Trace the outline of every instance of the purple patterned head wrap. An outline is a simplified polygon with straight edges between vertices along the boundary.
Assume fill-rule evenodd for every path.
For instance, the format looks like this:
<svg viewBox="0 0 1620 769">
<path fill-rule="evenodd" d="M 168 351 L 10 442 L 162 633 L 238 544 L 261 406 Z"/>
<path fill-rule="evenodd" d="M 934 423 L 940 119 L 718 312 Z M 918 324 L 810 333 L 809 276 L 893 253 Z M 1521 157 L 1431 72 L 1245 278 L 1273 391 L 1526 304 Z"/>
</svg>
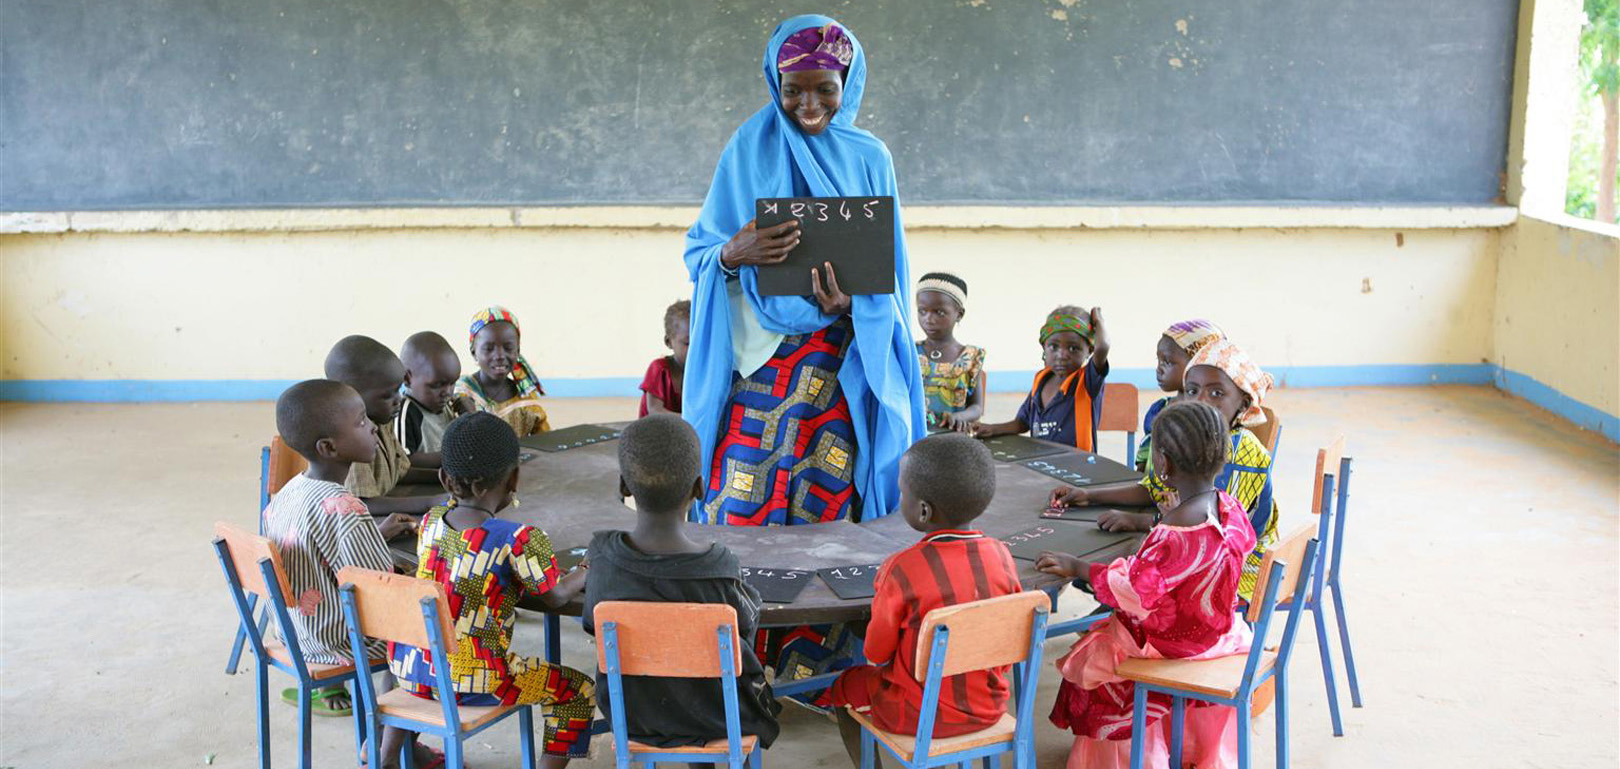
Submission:
<svg viewBox="0 0 1620 769">
<path fill-rule="evenodd" d="M 777 66 L 779 72 L 784 73 L 809 70 L 822 70 L 845 71 L 852 61 L 854 53 L 853 45 L 840 26 L 834 24 L 828 24 L 824 26 L 804 29 L 790 36 L 782 45 L 778 53 Z"/>
</svg>

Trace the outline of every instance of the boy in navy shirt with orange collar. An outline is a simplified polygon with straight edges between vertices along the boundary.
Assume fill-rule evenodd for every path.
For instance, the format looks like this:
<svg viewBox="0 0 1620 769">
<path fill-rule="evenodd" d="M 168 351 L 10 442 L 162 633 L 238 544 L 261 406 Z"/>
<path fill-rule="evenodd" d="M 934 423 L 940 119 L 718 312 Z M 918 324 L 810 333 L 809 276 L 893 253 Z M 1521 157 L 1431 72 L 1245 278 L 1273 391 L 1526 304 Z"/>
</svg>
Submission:
<svg viewBox="0 0 1620 769">
<path fill-rule="evenodd" d="M 1096 306 L 1088 312 L 1076 306 L 1067 305 L 1056 308 L 1048 315 L 1040 334 L 1044 367 L 1035 377 L 1030 393 L 1011 422 L 975 425 L 973 435 L 983 438 L 1028 432 L 1033 437 L 1074 446 L 1083 451 L 1095 451 L 1096 423 L 1100 415 L 1103 389 L 1109 369 L 1108 360 L 1109 344 L 1100 309 Z"/>
</svg>

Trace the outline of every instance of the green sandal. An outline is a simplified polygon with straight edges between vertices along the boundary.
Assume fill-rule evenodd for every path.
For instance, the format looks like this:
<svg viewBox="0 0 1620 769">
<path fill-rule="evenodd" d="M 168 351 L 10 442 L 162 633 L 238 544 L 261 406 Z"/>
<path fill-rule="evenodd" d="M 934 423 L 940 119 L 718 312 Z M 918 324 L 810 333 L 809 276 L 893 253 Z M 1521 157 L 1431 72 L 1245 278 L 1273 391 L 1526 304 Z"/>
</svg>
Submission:
<svg viewBox="0 0 1620 769">
<path fill-rule="evenodd" d="M 328 699 L 337 696 L 349 698 L 348 692 L 342 687 L 335 688 L 318 688 L 311 691 L 311 711 L 313 715 L 324 717 L 347 717 L 353 714 L 352 706 L 339 708 L 333 705 Z M 288 704 L 295 706 L 299 704 L 299 690 L 296 686 L 282 690 L 281 699 Z"/>
</svg>

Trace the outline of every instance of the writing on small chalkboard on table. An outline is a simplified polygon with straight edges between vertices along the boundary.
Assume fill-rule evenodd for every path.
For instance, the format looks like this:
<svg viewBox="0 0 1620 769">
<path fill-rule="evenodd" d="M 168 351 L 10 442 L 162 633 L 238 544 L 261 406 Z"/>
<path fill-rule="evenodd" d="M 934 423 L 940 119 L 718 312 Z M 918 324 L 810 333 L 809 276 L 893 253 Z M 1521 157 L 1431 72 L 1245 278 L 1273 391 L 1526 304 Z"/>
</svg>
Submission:
<svg viewBox="0 0 1620 769">
<path fill-rule="evenodd" d="M 875 593 L 874 580 L 882 564 L 829 567 L 820 569 L 816 572 L 828 585 L 838 597 L 845 600 L 872 597 Z"/>
<path fill-rule="evenodd" d="M 564 573 L 570 572 L 582 562 L 586 556 L 588 549 L 585 545 L 556 552 L 554 557 L 560 571 Z"/>
<path fill-rule="evenodd" d="M 1068 452 L 1061 454 L 1029 459 L 1023 462 L 1023 466 L 1069 485 L 1079 487 L 1140 480 L 1142 474 L 1118 462 L 1093 454 L 1081 452 Z"/>
<path fill-rule="evenodd" d="M 769 603 L 792 603 L 808 583 L 815 572 L 804 570 L 752 567 L 740 567 L 741 577 L 760 594 L 762 601 Z"/>
<path fill-rule="evenodd" d="M 550 453 L 565 451 L 619 438 L 619 431 L 612 428 L 589 424 L 583 424 L 523 437 L 519 440 L 522 446 Z"/>
</svg>

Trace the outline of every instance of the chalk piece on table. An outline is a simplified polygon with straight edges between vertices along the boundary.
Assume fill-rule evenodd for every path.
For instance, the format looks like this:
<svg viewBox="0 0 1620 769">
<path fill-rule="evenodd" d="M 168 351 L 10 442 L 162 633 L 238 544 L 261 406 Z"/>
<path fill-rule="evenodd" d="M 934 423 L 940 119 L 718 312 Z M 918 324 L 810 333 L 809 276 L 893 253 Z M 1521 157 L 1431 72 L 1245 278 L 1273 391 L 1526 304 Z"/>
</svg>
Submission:
<svg viewBox="0 0 1620 769">
<path fill-rule="evenodd" d="M 1021 462 L 1023 466 L 1071 486 L 1087 486 L 1129 481 L 1134 482 L 1142 479 L 1142 474 L 1116 461 L 1093 454 L 1075 451 L 1026 459 Z"/>
<path fill-rule="evenodd" d="M 1008 545 L 1014 558 L 1035 561 L 1043 551 L 1059 552 L 1079 556 L 1084 556 L 1132 539 L 1135 535 L 1128 533 L 1110 533 L 1098 529 L 1094 523 L 1057 521 L 1037 525 L 1024 531 L 1000 538 Z"/>
<path fill-rule="evenodd" d="M 524 437 L 519 441 L 522 446 L 547 452 L 560 452 L 618 438 L 620 433 L 617 429 L 590 424 L 583 424 Z"/>
<path fill-rule="evenodd" d="M 848 600 L 872 597 L 875 593 L 874 580 L 881 564 L 832 567 L 818 569 L 816 573 L 822 578 L 840 599 Z"/>
<path fill-rule="evenodd" d="M 588 551 L 587 547 L 581 546 L 565 550 L 561 550 L 554 553 L 554 557 L 561 572 L 565 574 L 571 571 L 583 561 Z"/>
<path fill-rule="evenodd" d="M 984 445 L 990 450 L 993 457 L 999 461 L 1011 463 L 1064 452 L 1070 450 L 1061 445 L 1047 442 L 1021 435 L 1003 435 L 983 440 Z"/>
<path fill-rule="evenodd" d="M 761 295 L 813 296 L 810 270 L 831 261 L 841 291 L 851 295 L 877 295 L 895 293 L 894 197 L 872 196 L 853 198 L 839 197 L 817 198 L 764 198 L 756 200 L 756 228 L 764 229 L 796 218 L 800 223 L 800 241 L 783 262 L 756 268 L 758 290 Z"/>
<path fill-rule="evenodd" d="M 747 583 L 758 591 L 764 603 L 792 603 L 810 581 L 815 572 L 804 570 L 784 569 L 741 566 L 741 576 Z"/>
</svg>

